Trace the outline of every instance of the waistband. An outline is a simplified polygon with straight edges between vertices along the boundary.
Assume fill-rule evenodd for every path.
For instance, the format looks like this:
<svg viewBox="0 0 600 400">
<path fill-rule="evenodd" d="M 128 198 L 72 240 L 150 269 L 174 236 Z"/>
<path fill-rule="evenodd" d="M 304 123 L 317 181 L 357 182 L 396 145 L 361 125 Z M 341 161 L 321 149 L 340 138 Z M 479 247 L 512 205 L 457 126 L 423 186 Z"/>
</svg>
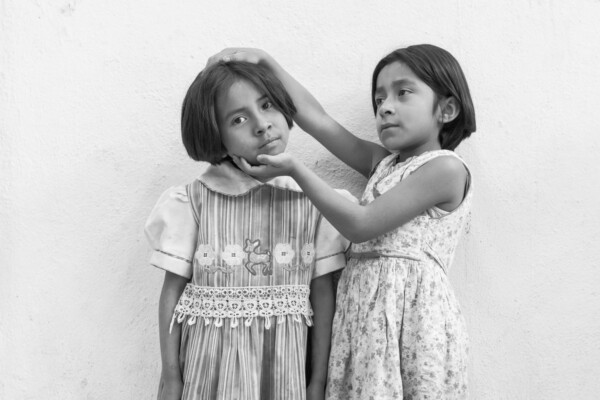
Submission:
<svg viewBox="0 0 600 400">
<path fill-rule="evenodd" d="M 212 323 L 217 327 L 222 327 L 224 318 L 231 318 L 231 328 L 236 328 L 239 324 L 239 319 L 243 319 L 243 324 L 249 328 L 255 318 L 265 318 L 265 329 L 270 329 L 272 316 L 277 318 L 277 323 L 283 323 L 286 315 L 292 315 L 295 321 L 301 322 L 303 316 L 308 326 L 312 326 L 312 311 L 309 299 L 310 289 L 308 285 L 286 285 L 239 287 L 224 287 L 200 286 L 188 283 L 185 288 L 175 308 L 170 327 L 170 332 L 175 320 L 180 323 L 187 319 L 188 325 L 194 325 L 198 320 L 203 319 L 206 326 Z"/>
<path fill-rule="evenodd" d="M 376 251 L 366 252 L 355 252 L 351 250 L 348 252 L 349 258 L 362 259 L 389 258 L 399 258 L 419 262 L 430 260 L 439 266 L 445 274 L 447 274 L 448 268 L 439 256 L 428 246 L 422 249 L 423 257 L 413 254 L 398 252 L 380 252 Z"/>
<path fill-rule="evenodd" d="M 388 258 L 402 258 L 411 260 L 416 261 L 423 261 L 423 258 L 416 255 L 406 253 L 392 252 L 379 252 L 375 251 L 365 252 L 357 252 L 350 250 L 348 254 L 350 258 L 364 259 L 381 258 L 387 257 Z"/>
</svg>

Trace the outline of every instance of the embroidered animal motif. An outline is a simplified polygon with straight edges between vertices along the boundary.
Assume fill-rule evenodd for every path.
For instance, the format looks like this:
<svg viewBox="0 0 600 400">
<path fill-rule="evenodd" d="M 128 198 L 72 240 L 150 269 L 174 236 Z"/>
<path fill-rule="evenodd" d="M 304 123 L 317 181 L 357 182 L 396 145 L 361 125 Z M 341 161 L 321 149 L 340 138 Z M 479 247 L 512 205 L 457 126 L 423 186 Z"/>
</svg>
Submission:
<svg viewBox="0 0 600 400">
<path fill-rule="evenodd" d="M 246 269 L 252 274 L 255 275 L 257 274 L 255 267 L 262 267 L 262 275 L 272 275 L 271 252 L 267 250 L 263 252 L 260 252 L 260 241 L 259 239 L 252 241 L 250 239 L 246 239 L 245 242 L 244 252 L 248 254 L 247 258 L 247 262 L 245 264 Z"/>
</svg>

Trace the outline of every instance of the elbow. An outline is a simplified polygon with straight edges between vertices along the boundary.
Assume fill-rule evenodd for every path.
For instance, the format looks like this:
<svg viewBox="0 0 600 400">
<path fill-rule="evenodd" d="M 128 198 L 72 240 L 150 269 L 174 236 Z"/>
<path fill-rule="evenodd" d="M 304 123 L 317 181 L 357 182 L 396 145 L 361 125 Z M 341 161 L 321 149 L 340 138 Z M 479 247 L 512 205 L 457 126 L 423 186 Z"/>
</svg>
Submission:
<svg viewBox="0 0 600 400">
<path fill-rule="evenodd" d="M 363 214 L 363 210 L 359 209 L 357 213 L 355 213 L 354 217 L 350 219 L 346 219 L 343 224 L 337 226 L 339 232 L 348 240 L 353 243 L 361 243 L 370 239 L 368 231 L 370 230 L 368 225 L 368 221 Z"/>
<path fill-rule="evenodd" d="M 376 237 L 378 236 L 378 220 L 372 216 L 364 206 L 355 205 L 351 208 L 350 208 L 346 215 L 351 216 L 337 221 L 334 225 L 338 230 L 338 232 L 352 243 L 361 243 Z"/>
<path fill-rule="evenodd" d="M 342 235 L 352 243 L 360 243 L 364 242 L 373 238 L 374 236 L 370 234 L 367 228 L 362 224 L 356 223 L 345 232 L 342 232 Z"/>
<path fill-rule="evenodd" d="M 351 242 L 354 243 L 362 243 L 372 238 L 368 236 L 360 233 L 354 233 L 356 234 L 351 234 L 345 237 Z"/>
<path fill-rule="evenodd" d="M 341 232 L 351 243 L 361 243 L 375 238 L 381 234 L 380 223 L 375 219 L 367 214 L 362 215 L 358 214 L 345 231 L 347 232 Z"/>
</svg>

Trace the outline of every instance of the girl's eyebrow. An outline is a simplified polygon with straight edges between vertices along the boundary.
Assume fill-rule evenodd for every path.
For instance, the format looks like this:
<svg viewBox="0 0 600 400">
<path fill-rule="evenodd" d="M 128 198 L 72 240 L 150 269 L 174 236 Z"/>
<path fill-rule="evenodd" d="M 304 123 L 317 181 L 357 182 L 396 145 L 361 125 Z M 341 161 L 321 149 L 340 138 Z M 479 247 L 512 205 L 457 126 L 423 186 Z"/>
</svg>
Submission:
<svg viewBox="0 0 600 400">
<path fill-rule="evenodd" d="M 236 109 L 227 112 L 224 118 L 227 119 L 231 117 L 233 115 L 247 110 L 247 106 L 243 106 Z M 268 97 L 267 95 L 264 95 L 255 100 L 255 103 L 259 103 L 264 100 L 269 98 Z"/>
<path fill-rule="evenodd" d="M 269 98 L 266 94 L 264 95 L 263 95 L 255 101 L 258 103 L 261 102 L 266 99 L 270 99 Z"/>
<path fill-rule="evenodd" d="M 406 86 L 415 86 L 416 82 L 410 79 L 406 78 L 402 78 L 402 79 L 395 80 L 391 82 L 391 86 L 395 88 L 397 87 Z M 384 89 L 382 86 L 378 86 L 375 91 L 375 93 L 378 93 L 384 91 Z"/>
<path fill-rule="evenodd" d="M 225 114 L 224 119 L 229 119 L 232 115 L 243 112 L 244 111 L 248 108 L 245 107 L 241 107 L 230 111 Z"/>
</svg>

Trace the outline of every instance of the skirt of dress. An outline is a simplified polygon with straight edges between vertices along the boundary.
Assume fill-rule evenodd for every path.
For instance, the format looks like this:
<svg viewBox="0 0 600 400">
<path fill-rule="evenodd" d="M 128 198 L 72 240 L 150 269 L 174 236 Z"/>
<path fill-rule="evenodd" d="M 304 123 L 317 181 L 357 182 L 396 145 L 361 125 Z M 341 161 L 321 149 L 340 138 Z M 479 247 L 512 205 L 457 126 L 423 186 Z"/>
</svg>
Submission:
<svg viewBox="0 0 600 400">
<path fill-rule="evenodd" d="M 306 387 L 305 372 L 305 357 L 307 333 L 307 327 L 304 321 L 288 314 L 281 323 L 276 322 L 276 317 L 271 317 L 272 323 L 269 329 L 265 328 L 265 318 L 255 318 L 249 327 L 241 323 L 236 327 L 231 328 L 231 319 L 225 318 L 222 326 L 218 327 L 213 324 L 205 325 L 201 319 L 191 326 L 183 321 L 180 357 L 184 381 L 182 400 L 276 400 L 280 399 L 305 400 Z"/>
<path fill-rule="evenodd" d="M 351 258 L 340 279 L 333 325 L 332 350 L 330 354 L 327 399 L 465 399 L 467 395 L 467 352 L 468 340 L 464 320 L 446 275 L 437 264 L 394 257 L 379 257 L 375 258 Z"/>
</svg>

